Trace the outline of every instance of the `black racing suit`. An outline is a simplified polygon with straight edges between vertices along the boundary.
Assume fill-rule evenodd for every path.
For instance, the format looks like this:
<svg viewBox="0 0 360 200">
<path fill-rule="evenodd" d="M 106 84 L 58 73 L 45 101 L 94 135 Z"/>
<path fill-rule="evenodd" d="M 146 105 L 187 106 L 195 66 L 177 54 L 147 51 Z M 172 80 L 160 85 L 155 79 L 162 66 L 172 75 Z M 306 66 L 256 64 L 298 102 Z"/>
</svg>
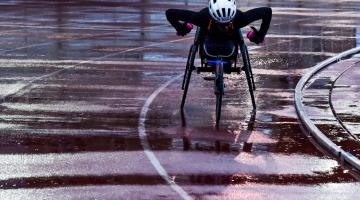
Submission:
<svg viewBox="0 0 360 200">
<path fill-rule="evenodd" d="M 238 39 L 239 29 L 246 26 L 254 21 L 262 19 L 262 22 L 259 30 L 256 36 L 257 36 L 260 42 L 262 42 L 269 28 L 271 20 L 272 14 L 271 8 L 267 7 L 260 7 L 262 8 L 257 8 L 244 12 L 237 10 L 237 11 L 233 20 L 225 26 L 220 23 L 216 23 L 210 14 L 208 8 L 205 8 L 197 12 L 186 10 L 174 9 L 170 9 L 166 10 L 166 16 L 171 25 L 176 29 L 178 33 L 186 33 L 185 28 L 181 22 L 185 22 L 193 24 L 201 28 L 201 29 L 208 38 L 204 38 L 205 42 L 210 41 L 214 41 L 210 43 L 217 43 L 218 48 L 227 48 L 220 45 L 227 45 L 230 39 L 235 42 L 237 37 Z M 210 45 L 214 46 L 214 44 L 210 44 Z"/>
</svg>

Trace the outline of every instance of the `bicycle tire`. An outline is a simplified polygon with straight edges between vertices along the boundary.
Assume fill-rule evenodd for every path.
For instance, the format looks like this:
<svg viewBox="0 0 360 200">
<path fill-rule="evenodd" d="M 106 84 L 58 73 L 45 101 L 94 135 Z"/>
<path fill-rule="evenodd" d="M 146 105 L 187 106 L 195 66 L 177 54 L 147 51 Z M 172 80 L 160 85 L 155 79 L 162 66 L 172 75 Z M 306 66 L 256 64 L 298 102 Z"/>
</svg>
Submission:
<svg viewBox="0 0 360 200">
<path fill-rule="evenodd" d="M 186 82 L 186 76 L 188 72 L 190 64 L 189 65 L 190 61 L 190 58 L 192 50 L 192 45 L 189 50 L 188 57 L 186 64 L 186 65 L 183 78 L 182 85 L 181 89 L 184 90 L 185 80 Z"/>
<path fill-rule="evenodd" d="M 249 91 L 251 99 L 252 104 L 253 106 L 253 110 L 256 110 L 256 105 L 254 92 L 253 88 L 254 90 L 252 83 L 254 82 L 252 82 L 250 73 L 248 64 L 245 64 L 247 69 L 246 69 L 245 73 L 248 84 Z"/>
<path fill-rule="evenodd" d="M 218 127 L 220 122 L 221 115 L 222 99 L 222 93 L 218 93 L 217 95 L 216 93 L 216 127 Z"/>
<path fill-rule="evenodd" d="M 256 105 L 254 92 L 255 88 L 254 80 L 253 79 L 252 72 L 249 60 L 248 61 L 248 57 L 249 59 L 247 49 L 244 43 L 241 47 L 241 53 L 242 55 L 246 78 L 247 79 L 248 87 L 250 95 L 253 108 L 253 110 L 256 110 Z"/>
<path fill-rule="evenodd" d="M 252 68 L 250 62 L 250 60 L 248 50 L 246 46 L 245 47 L 245 52 L 248 66 L 249 70 L 252 83 L 253 91 L 257 90 L 256 89 L 256 88 L 253 75 Z"/>
<path fill-rule="evenodd" d="M 221 115 L 222 101 L 222 97 L 224 93 L 224 88 L 223 71 L 223 63 L 221 63 L 219 67 L 219 69 L 217 65 L 216 74 L 215 85 L 216 103 L 216 114 L 215 112 L 216 118 L 216 127 L 218 127 L 220 122 Z"/>
<path fill-rule="evenodd" d="M 182 97 L 181 104 L 180 108 L 183 109 L 185 104 L 187 94 L 191 77 L 192 72 L 197 49 L 197 47 L 196 45 L 192 45 L 189 59 L 189 65 L 186 73 L 184 78 L 186 79 L 185 82 L 184 89 Z"/>
</svg>

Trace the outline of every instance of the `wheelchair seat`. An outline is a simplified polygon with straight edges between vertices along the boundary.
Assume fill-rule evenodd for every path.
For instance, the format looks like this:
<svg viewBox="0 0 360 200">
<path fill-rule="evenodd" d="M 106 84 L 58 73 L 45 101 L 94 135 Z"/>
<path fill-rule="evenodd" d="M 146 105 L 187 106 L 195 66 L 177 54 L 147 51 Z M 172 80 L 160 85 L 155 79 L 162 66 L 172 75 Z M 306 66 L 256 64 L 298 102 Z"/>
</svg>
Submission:
<svg viewBox="0 0 360 200">
<path fill-rule="evenodd" d="M 229 39 L 218 40 L 214 40 L 209 37 L 205 37 L 204 41 L 202 45 L 202 48 L 204 52 L 204 55 L 210 58 L 222 58 L 224 59 L 233 57 L 233 56 L 235 53 L 236 49 L 236 45 L 233 40 Z"/>
<path fill-rule="evenodd" d="M 229 38 L 221 39 L 215 38 L 209 35 L 205 35 L 201 43 L 200 44 L 200 49 L 199 53 L 201 58 L 202 64 L 203 65 L 208 66 L 208 61 L 212 60 L 214 61 L 220 59 L 227 62 L 228 63 L 224 65 L 224 71 L 228 73 L 230 73 L 230 69 L 233 63 L 236 63 L 237 54 L 238 50 L 236 43 L 233 39 Z"/>
</svg>

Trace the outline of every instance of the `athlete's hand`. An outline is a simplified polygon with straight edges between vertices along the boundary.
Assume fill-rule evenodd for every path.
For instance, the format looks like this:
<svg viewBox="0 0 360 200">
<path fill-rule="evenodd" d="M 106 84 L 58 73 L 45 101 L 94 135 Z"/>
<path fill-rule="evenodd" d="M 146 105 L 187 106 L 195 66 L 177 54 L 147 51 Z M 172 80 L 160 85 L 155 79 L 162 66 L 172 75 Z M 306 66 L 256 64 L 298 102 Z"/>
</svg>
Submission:
<svg viewBox="0 0 360 200">
<path fill-rule="evenodd" d="M 193 30 L 193 25 L 189 23 L 183 23 L 179 25 L 176 30 L 177 30 L 177 35 L 180 36 L 184 36 L 191 32 L 192 28 Z"/>
<path fill-rule="evenodd" d="M 251 27 L 252 31 L 248 32 L 247 36 L 250 41 L 255 43 L 258 44 L 262 43 L 264 40 L 264 35 L 259 32 L 256 28 L 251 26 L 250 29 Z"/>
</svg>

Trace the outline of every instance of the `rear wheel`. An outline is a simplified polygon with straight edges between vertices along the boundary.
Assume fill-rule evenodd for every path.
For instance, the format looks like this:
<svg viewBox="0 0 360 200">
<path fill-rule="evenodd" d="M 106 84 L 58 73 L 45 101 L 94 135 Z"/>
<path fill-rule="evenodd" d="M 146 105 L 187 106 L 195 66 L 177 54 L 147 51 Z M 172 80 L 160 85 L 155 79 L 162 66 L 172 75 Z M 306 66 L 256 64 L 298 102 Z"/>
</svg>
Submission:
<svg viewBox="0 0 360 200">
<path fill-rule="evenodd" d="M 253 78 L 251 67 L 248 55 L 247 49 L 244 43 L 241 47 L 241 52 L 243 60 L 244 65 L 243 69 L 244 68 L 245 73 L 248 84 L 249 90 L 250 95 L 253 107 L 253 111 L 257 110 L 256 109 L 256 105 L 254 93 L 255 88 L 255 84 Z"/>
<path fill-rule="evenodd" d="M 183 109 L 185 102 L 187 94 L 190 81 L 192 72 L 194 68 L 194 62 L 196 55 L 197 47 L 196 45 L 192 45 L 188 60 L 187 67 L 187 68 L 184 75 L 184 81 L 185 81 L 183 90 L 184 90 L 183 92 L 181 104 L 181 109 Z"/>
<path fill-rule="evenodd" d="M 189 50 L 188 57 L 186 64 L 185 70 L 183 78 L 182 86 L 182 90 L 184 90 L 185 83 L 187 74 L 189 69 L 191 57 L 193 46 L 191 46 Z"/>
<path fill-rule="evenodd" d="M 252 88 L 254 92 L 256 90 L 253 74 L 252 69 L 251 67 L 249 55 L 247 47 L 245 46 L 246 62 L 248 66 L 248 68 L 250 75 L 252 84 Z"/>
</svg>

